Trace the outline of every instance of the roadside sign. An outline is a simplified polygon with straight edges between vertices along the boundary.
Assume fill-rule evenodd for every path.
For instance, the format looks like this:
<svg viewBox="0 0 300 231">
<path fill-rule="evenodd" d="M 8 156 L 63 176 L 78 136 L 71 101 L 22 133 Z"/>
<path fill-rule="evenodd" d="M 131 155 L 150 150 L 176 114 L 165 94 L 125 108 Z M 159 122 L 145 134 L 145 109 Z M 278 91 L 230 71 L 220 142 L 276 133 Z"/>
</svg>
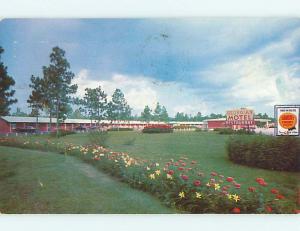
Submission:
<svg viewBox="0 0 300 231">
<path fill-rule="evenodd" d="M 300 105 L 275 105 L 274 107 L 274 111 L 276 123 L 275 135 L 278 136 L 282 136 L 286 135 L 291 136 L 300 136 L 299 127 L 300 109 Z"/>
</svg>

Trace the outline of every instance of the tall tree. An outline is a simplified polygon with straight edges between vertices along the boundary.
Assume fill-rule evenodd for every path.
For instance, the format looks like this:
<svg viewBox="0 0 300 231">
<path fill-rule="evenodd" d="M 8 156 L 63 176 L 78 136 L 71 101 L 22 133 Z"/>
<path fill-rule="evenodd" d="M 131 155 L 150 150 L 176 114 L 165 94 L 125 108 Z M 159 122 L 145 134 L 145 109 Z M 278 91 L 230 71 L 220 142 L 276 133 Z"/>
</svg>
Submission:
<svg viewBox="0 0 300 231">
<path fill-rule="evenodd" d="M 153 118 L 155 121 L 159 121 L 160 119 L 161 111 L 162 109 L 158 101 L 154 110 L 154 113 Z"/>
<path fill-rule="evenodd" d="M 72 85 L 71 82 L 74 77 L 74 73 L 70 71 L 70 65 L 65 56 L 65 51 L 58 47 L 54 47 L 50 56 L 50 64 L 48 67 L 44 67 L 43 69 L 45 81 L 44 83 L 45 85 L 44 87 L 48 89 L 46 94 L 49 95 L 48 106 L 50 109 L 50 113 L 54 112 L 56 117 L 56 130 L 58 135 L 59 122 L 65 119 L 68 109 L 68 105 L 72 99 L 71 95 L 76 93 L 77 89 L 77 85 L 75 84 Z"/>
<path fill-rule="evenodd" d="M 17 102 L 17 99 L 13 99 L 12 97 L 14 96 L 15 92 L 15 90 L 10 89 L 11 87 L 15 85 L 15 83 L 14 79 L 10 76 L 9 76 L 7 72 L 7 68 L 1 60 L 1 55 L 4 51 L 4 50 L 0 45 L 0 115 L 5 116 L 3 115 L 8 115 L 10 110 L 10 105 Z"/>
<path fill-rule="evenodd" d="M 112 97 L 111 101 L 108 103 L 107 112 L 107 117 L 111 120 L 125 120 L 130 119 L 132 110 L 128 104 L 127 103 L 123 93 L 120 89 L 116 89 L 113 94 Z"/>
<path fill-rule="evenodd" d="M 151 120 L 152 116 L 152 112 L 148 105 L 146 105 L 142 113 L 141 114 L 141 119 L 145 121 L 149 121 L 148 122 Z"/>
<path fill-rule="evenodd" d="M 160 120 L 160 121 L 164 121 L 165 122 L 169 121 L 169 117 L 166 109 L 165 106 L 162 106 L 161 111 L 159 116 Z"/>
<path fill-rule="evenodd" d="M 31 115 L 36 117 L 36 129 L 38 129 L 38 120 L 40 113 L 40 112 L 43 108 L 44 104 L 44 100 L 43 87 L 43 80 L 40 78 L 32 75 L 31 78 L 31 82 L 29 85 L 29 86 L 32 90 L 32 91 L 27 101 L 27 102 L 32 109 Z"/>
<path fill-rule="evenodd" d="M 107 95 L 101 88 L 101 86 L 98 87 L 93 89 L 89 88 L 85 88 L 85 95 L 81 103 L 84 107 L 88 113 L 89 117 L 91 120 L 96 119 L 99 125 L 100 121 L 106 117 L 107 107 Z"/>
</svg>

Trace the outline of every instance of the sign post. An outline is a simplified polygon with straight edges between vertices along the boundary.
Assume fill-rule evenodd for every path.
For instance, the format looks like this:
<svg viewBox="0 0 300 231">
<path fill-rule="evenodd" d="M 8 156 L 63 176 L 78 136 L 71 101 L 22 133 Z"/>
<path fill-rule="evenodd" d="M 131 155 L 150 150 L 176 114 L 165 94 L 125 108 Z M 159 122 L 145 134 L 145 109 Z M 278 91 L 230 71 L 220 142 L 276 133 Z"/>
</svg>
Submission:
<svg viewBox="0 0 300 231">
<path fill-rule="evenodd" d="M 275 131 L 275 135 L 278 136 L 299 136 L 300 134 L 299 124 L 300 112 L 300 105 L 275 105 L 274 108 L 274 113 L 276 121 Z"/>
</svg>

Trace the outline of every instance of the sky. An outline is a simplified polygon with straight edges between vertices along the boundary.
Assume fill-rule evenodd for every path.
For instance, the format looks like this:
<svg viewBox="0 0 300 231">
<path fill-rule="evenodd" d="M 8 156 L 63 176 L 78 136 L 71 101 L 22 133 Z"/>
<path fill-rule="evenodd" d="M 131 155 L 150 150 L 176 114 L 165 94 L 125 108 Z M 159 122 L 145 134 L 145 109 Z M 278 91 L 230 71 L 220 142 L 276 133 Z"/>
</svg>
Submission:
<svg viewBox="0 0 300 231">
<path fill-rule="evenodd" d="M 42 66 L 49 65 L 49 55 L 53 46 L 58 46 L 66 51 L 66 56 L 75 75 L 73 82 L 78 84 L 77 96 L 83 96 L 85 88 L 101 86 L 107 94 L 111 95 L 116 88 L 121 88 L 129 104 L 133 109 L 133 114 L 139 114 L 147 104 L 153 109 L 157 101 L 166 107 L 170 116 L 174 116 L 177 111 L 189 114 L 200 112 L 205 115 L 212 113 L 224 113 L 229 109 L 245 107 L 254 109 L 256 113 L 263 112 L 273 116 L 273 107 L 277 104 L 300 104 L 300 18 L 198 18 L 103 19 L 1 19 L 0 24 L 0 45 L 6 50 L 1 59 L 8 68 L 8 72 L 16 81 L 15 90 L 18 103 L 12 106 L 12 113 L 19 106 L 24 112 L 30 112 L 26 101 L 30 93 L 29 83 L 31 74 L 42 76 Z"/>
</svg>

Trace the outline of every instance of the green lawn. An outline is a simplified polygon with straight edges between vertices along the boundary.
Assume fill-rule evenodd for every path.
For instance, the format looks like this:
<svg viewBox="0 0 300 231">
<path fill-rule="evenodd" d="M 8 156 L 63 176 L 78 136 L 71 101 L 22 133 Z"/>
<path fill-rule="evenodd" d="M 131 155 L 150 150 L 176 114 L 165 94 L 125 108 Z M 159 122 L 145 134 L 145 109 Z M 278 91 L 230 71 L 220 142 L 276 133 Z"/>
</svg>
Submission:
<svg viewBox="0 0 300 231">
<path fill-rule="evenodd" d="M 135 190 L 124 184 L 100 172 L 90 165 L 82 162 L 75 157 L 61 155 L 55 153 L 35 151 L 0 146 L 0 212 L 3 213 L 173 213 L 175 212 L 165 207 L 155 198 L 146 193 Z"/>
<path fill-rule="evenodd" d="M 127 152 L 134 156 L 157 161 L 166 161 L 172 158 L 176 159 L 186 155 L 190 160 L 196 160 L 200 166 L 202 170 L 206 172 L 215 171 L 226 176 L 231 176 L 236 178 L 238 182 L 243 185 L 242 190 L 247 190 L 248 186 L 256 185 L 255 179 L 258 177 L 264 178 L 269 185 L 279 188 L 291 201 L 296 201 L 298 183 L 300 179 L 300 174 L 296 173 L 279 171 L 274 171 L 248 167 L 232 163 L 228 158 L 225 147 L 229 135 L 222 135 L 212 132 L 178 132 L 163 134 L 148 134 L 126 131 L 119 132 L 110 132 L 109 137 L 107 141 L 108 147 L 115 151 Z M 86 134 L 76 134 L 60 138 L 58 142 L 69 142 L 77 144 L 88 144 L 90 141 Z M 45 139 L 45 137 L 34 137 L 31 139 Z M 55 138 L 50 138 L 55 141 Z"/>
</svg>

